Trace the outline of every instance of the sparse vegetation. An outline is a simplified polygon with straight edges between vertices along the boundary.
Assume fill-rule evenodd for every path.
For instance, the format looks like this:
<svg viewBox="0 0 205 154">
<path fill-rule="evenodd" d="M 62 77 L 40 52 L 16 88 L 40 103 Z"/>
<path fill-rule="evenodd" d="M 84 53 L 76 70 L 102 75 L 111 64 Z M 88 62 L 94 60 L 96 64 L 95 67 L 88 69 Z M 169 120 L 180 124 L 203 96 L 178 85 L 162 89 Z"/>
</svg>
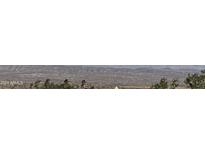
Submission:
<svg viewBox="0 0 205 154">
<path fill-rule="evenodd" d="M 159 83 L 154 84 L 150 87 L 153 89 L 174 89 L 178 87 L 179 86 L 178 82 L 179 81 L 175 79 L 173 80 L 169 83 L 167 79 L 165 78 L 161 78 L 161 81 L 160 79 Z"/>
<path fill-rule="evenodd" d="M 35 81 L 35 82 L 30 84 L 30 88 L 33 89 L 77 89 L 81 88 L 86 89 L 94 89 L 94 86 L 90 84 L 89 84 L 84 80 L 81 81 L 81 86 L 80 86 L 77 84 L 72 83 L 66 79 L 62 82 L 64 83 L 57 83 L 51 82 L 51 80 L 50 79 L 46 79 L 45 82 L 41 82 L 40 80 Z"/>
<path fill-rule="evenodd" d="M 15 89 L 92 89 L 96 88 L 101 89 L 110 89 L 116 87 L 112 85 L 103 85 L 101 82 L 99 87 L 99 83 L 93 84 L 90 83 L 85 80 L 80 81 L 76 83 L 72 82 L 67 79 L 64 80 L 60 82 L 61 81 L 54 81 L 48 78 L 43 81 L 41 80 L 37 80 L 31 83 L 27 82 L 19 81 L 12 81 L 8 80 L 0 82 L 0 88 Z M 133 89 L 139 89 L 137 88 L 144 89 L 150 88 L 153 89 L 173 89 L 180 88 L 201 89 L 205 89 L 205 70 L 203 70 L 198 73 L 192 73 L 194 74 L 189 73 L 185 78 L 183 83 L 183 79 L 177 80 L 178 79 L 168 80 L 168 79 L 164 77 L 162 78 L 157 82 L 150 86 L 150 84 L 144 85 L 137 86 L 135 85 L 132 86 L 128 85 L 120 85 L 120 81 L 117 86 L 121 89 L 129 89 L 130 87 Z M 95 85 L 96 87 L 93 86 Z"/>
<path fill-rule="evenodd" d="M 176 89 L 179 85 L 179 84 L 178 80 L 174 79 L 173 79 L 170 84 L 170 89 Z"/>
<path fill-rule="evenodd" d="M 86 82 L 87 81 L 83 80 L 81 82 L 81 88 L 85 88 L 86 84 Z"/>
<path fill-rule="evenodd" d="M 153 89 L 168 89 L 168 82 L 166 78 L 160 78 L 162 79 L 159 81 L 159 83 L 154 84 L 150 87 Z"/>
<path fill-rule="evenodd" d="M 188 88 L 195 89 L 205 89 L 205 70 L 203 70 L 199 73 L 189 74 L 188 75 L 185 80 L 184 82 Z"/>
</svg>

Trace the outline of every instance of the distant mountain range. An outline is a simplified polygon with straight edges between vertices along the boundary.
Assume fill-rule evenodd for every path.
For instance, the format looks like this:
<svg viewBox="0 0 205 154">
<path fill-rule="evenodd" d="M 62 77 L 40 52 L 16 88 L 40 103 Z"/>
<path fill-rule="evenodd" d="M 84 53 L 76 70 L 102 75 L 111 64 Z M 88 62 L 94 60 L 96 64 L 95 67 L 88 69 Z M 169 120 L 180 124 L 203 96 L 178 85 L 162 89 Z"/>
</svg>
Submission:
<svg viewBox="0 0 205 154">
<path fill-rule="evenodd" d="M 119 68 L 136 69 L 143 69 L 141 68 L 148 69 L 163 69 L 184 70 L 200 70 L 205 69 L 205 65 L 0 65 L 0 71 L 20 71 L 37 70 L 44 70 L 60 69 L 60 70 L 69 68 L 73 67 L 74 68 L 78 67 L 79 68 L 86 68 L 90 67 L 103 68 Z"/>
</svg>

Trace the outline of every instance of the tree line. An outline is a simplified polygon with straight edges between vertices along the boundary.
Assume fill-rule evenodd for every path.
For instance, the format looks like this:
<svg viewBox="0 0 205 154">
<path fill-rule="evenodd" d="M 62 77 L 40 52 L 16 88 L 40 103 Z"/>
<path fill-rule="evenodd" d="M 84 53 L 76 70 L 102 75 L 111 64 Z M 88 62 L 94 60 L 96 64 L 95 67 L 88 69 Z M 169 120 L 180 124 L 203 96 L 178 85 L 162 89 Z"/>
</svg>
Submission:
<svg viewBox="0 0 205 154">
<path fill-rule="evenodd" d="M 82 80 L 80 84 L 75 84 L 71 82 L 67 79 L 66 78 L 63 82 L 59 83 L 52 82 L 50 79 L 46 79 L 45 81 L 38 80 L 30 84 L 29 88 L 34 89 L 93 89 L 95 88 L 94 85 L 88 83 L 86 80 Z M 185 79 L 184 81 L 184 85 L 186 88 L 193 89 L 205 89 L 205 70 L 200 71 L 202 72 L 196 73 L 192 73 L 194 74 L 189 73 Z M 160 79 L 159 82 L 155 83 L 150 86 L 151 89 L 174 89 L 179 88 L 180 84 L 180 82 L 176 79 L 169 81 L 168 80 L 168 79 L 164 77 Z"/>
<path fill-rule="evenodd" d="M 189 73 L 186 78 L 185 77 L 184 83 L 186 87 L 186 88 L 193 89 L 205 89 L 205 70 L 200 71 L 202 72 L 196 73 L 192 73 L 194 74 Z M 166 78 L 161 78 L 159 82 L 152 85 L 150 88 L 155 89 L 174 89 L 178 87 L 179 87 L 179 81 L 175 79 L 169 82 Z"/>
<path fill-rule="evenodd" d="M 94 86 L 88 83 L 86 82 L 88 81 L 83 80 L 82 79 L 81 84 L 75 84 L 71 82 L 67 79 L 66 79 L 61 83 L 57 83 L 53 82 L 49 79 L 47 79 L 44 81 L 38 80 L 32 83 L 31 83 L 29 88 L 34 89 L 94 89 Z"/>
</svg>

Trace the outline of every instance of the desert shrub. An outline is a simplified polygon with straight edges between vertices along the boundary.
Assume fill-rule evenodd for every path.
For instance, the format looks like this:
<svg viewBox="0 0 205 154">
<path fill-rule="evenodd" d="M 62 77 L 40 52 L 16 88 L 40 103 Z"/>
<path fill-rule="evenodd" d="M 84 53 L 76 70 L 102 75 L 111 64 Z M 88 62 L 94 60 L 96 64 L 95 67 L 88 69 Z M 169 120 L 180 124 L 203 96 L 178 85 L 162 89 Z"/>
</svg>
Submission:
<svg viewBox="0 0 205 154">
<path fill-rule="evenodd" d="M 37 89 L 41 88 L 41 80 L 39 80 L 35 81 L 35 82 L 30 84 L 30 88 L 32 89 L 35 88 L 33 89 Z"/>
<path fill-rule="evenodd" d="M 73 89 L 74 88 L 72 84 L 67 80 L 69 79 L 65 79 L 63 83 L 58 87 L 61 89 Z"/>
<path fill-rule="evenodd" d="M 32 82 L 29 87 L 31 90 L 33 88 L 34 84 Z"/>
<path fill-rule="evenodd" d="M 81 82 L 81 88 L 85 88 L 86 82 L 87 81 L 83 80 Z"/>
<path fill-rule="evenodd" d="M 94 89 L 95 87 L 91 84 L 86 81 L 87 80 L 83 80 L 82 79 L 80 88 L 83 89 Z"/>
<path fill-rule="evenodd" d="M 60 85 L 58 84 L 56 84 L 52 82 L 51 81 L 47 89 L 59 89 L 60 87 Z"/>
<path fill-rule="evenodd" d="M 170 84 L 170 89 L 176 89 L 179 85 L 178 80 L 174 79 L 173 79 Z"/>
<path fill-rule="evenodd" d="M 46 79 L 46 81 L 44 83 L 43 88 L 47 89 L 52 88 L 54 88 L 52 86 L 54 85 L 50 83 L 50 79 Z"/>
<path fill-rule="evenodd" d="M 72 83 L 66 79 L 61 83 L 57 83 L 51 82 L 51 80 L 50 79 L 46 79 L 43 83 L 41 80 L 34 81 L 36 82 L 30 84 L 29 88 L 34 89 L 77 89 L 81 88 L 86 89 L 94 89 L 94 86 L 90 84 L 89 84 L 84 80 L 81 81 L 81 84 L 76 84 Z"/>
<path fill-rule="evenodd" d="M 179 85 L 178 80 L 174 79 L 169 83 L 167 79 L 165 78 L 161 78 L 159 82 L 152 85 L 151 88 L 154 89 L 174 89 L 178 87 Z"/>
<path fill-rule="evenodd" d="M 184 82 L 188 88 L 195 89 L 205 89 L 205 70 L 203 70 L 199 73 L 189 74 L 191 73 L 189 73 Z"/>
<path fill-rule="evenodd" d="M 160 83 L 156 83 L 151 86 L 152 89 L 168 89 L 169 85 L 168 87 L 168 82 L 166 78 L 160 78 L 162 79 L 158 82 Z"/>
</svg>

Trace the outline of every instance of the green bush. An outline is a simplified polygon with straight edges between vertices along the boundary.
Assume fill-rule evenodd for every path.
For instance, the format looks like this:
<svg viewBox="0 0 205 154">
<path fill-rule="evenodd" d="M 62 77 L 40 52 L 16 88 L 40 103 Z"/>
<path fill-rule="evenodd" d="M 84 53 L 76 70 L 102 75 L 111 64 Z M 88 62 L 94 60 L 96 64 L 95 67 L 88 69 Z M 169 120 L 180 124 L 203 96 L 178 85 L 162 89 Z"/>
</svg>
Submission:
<svg viewBox="0 0 205 154">
<path fill-rule="evenodd" d="M 84 80 L 82 80 L 80 85 L 78 84 L 74 84 L 69 81 L 67 80 L 69 79 L 66 79 L 62 82 L 64 83 L 57 83 L 51 82 L 51 80 L 50 79 L 46 79 L 43 83 L 41 80 L 34 81 L 36 82 L 30 84 L 29 88 L 34 89 L 77 89 L 81 88 L 86 89 L 94 89 L 94 86 L 93 86 L 89 84 Z"/>
<path fill-rule="evenodd" d="M 174 79 L 173 79 L 170 84 L 170 89 L 176 89 L 179 85 L 178 80 Z"/>
<path fill-rule="evenodd" d="M 205 89 L 205 70 L 203 70 L 199 73 L 189 74 L 188 75 L 185 80 L 184 82 L 188 88 L 195 89 Z"/>
<path fill-rule="evenodd" d="M 178 87 L 179 86 L 178 82 L 179 81 L 175 79 L 171 81 L 171 82 L 170 84 L 166 78 L 161 78 L 159 82 L 160 83 L 156 83 L 151 86 L 152 89 L 174 89 Z"/>
<path fill-rule="evenodd" d="M 168 89 L 168 82 L 166 78 L 160 78 L 162 79 L 159 81 L 159 83 L 154 84 L 150 87 L 153 89 Z"/>
<path fill-rule="evenodd" d="M 40 86 L 41 82 L 41 80 L 39 80 L 35 81 L 35 82 L 30 84 L 30 88 L 33 89 L 37 89 L 41 88 L 41 84 Z"/>
</svg>

